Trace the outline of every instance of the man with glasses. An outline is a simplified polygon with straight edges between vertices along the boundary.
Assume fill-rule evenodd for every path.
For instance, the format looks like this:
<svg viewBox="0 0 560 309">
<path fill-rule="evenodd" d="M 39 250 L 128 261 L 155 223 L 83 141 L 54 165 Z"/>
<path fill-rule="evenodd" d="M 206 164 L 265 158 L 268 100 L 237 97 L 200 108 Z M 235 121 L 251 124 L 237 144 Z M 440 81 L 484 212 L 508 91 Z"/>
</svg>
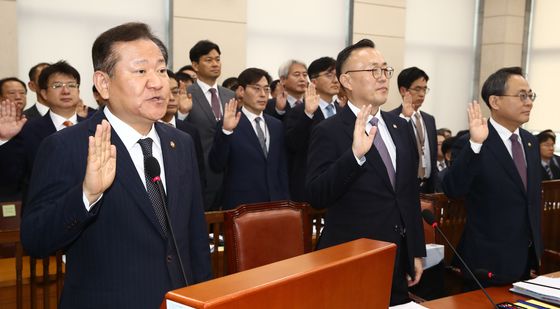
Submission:
<svg viewBox="0 0 560 309">
<path fill-rule="evenodd" d="M 237 101 L 233 98 L 224 106 L 224 117 L 221 123 L 221 130 L 217 130 L 212 148 L 209 155 L 210 168 L 217 173 L 224 172 L 224 209 L 232 209 L 244 203 L 264 202 L 289 199 L 287 167 L 285 154 L 283 125 L 280 121 L 264 113 L 270 91 L 271 78 L 266 71 L 255 68 L 250 68 L 243 71 L 238 77 L 239 89 L 243 99 L 241 111 L 237 110 Z"/>
<path fill-rule="evenodd" d="M 348 97 L 347 105 L 334 116 L 323 121 L 313 129 L 309 147 L 307 178 L 308 196 L 313 207 L 328 209 L 325 225 L 318 242 L 319 249 L 328 247 L 360 238 L 368 238 L 395 243 L 397 247 L 397 254 L 394 266 L 390 305 L 397 305 L 408 301 L 408 287 L 417 284 L 422 274 L 421 257 L 426 255 L 420 210 L 419 193 L 417 183 L 417 169 L 418 159 L 414 137 L 405 120 L 390 113 L 382 112 L 379 107 L 387 101 L 390 80 L 394 69 L 388 65 L 383 56 L 370 40 L 365 39 L 340 51 L 337 59 L 336 70 L 338 78 Z"/>
<path fill-rule="evenodd" d="M 309 140 L 312 128 L 324 120 L 336 114 L 340 109 L 339 105 L 335 98 L 339 91 L 340 86 L 336 74 L 336 60 L 330 57 L 323 57 L 313 61 L 308 68 L 308 72 L 311 82 L 305 96 L 305 103 L 294 107 L 292 111 L 286 115 L 284 122 L 286 133 L 286 144 L 287 148 L 291 199 L 297 201 L 308 201 L 306 197 L 305 182 L 305 178 L 307 166 L 307 159 Z"/>
<path fill-rule="evenodd" d="M 429 78 L 427 74 L 422 70 L 416 67 L 411 67 L 403 70 L 399 75 L 397 81 L 400 94 L 403 100 L 403 104 L 390 112 L 405 118 L 410 124 L 415 134 L 418 154 L 419 158 L 418 173 L 418 182 L 421 193 L 433 193 L 435 181 L 437 177 L 437 141 L 435 120 L 433 116 L 425 112 L 420 110 L 426 96 L 430 90 L 427 85 Z"/>
<path fill-rule="evenodd" d="M 483 117 L 478 102 L 474 101 L 468 105 L 469 133 L 461 137 L 456 143 L 462 147 L 443 180 L 443 189 L 447 196 L 454 198 L 465 198 L 465 205 L 467 216 L 466 225 L 458 249 L 466 263 L 473 269 L 485 269 L 500 277 L 490 282 L 483 282 L 484 285 L 501 285 L 529 278 L 537 269 L 543 249 L 541 238 L 541 187 L 539 145 L 536 138 L 532 134 L 521 128 L 522 124 L 528 122 L 536 95 L 530 87 L 520 67 L 507 67 L 499 70 L 489 76 L 482 87 L 481 96 L 490 109 L 491 116 L 489 120 Z M 466 288 L 476 289 L 475 284 L 466 276 Z"/>
</svg>

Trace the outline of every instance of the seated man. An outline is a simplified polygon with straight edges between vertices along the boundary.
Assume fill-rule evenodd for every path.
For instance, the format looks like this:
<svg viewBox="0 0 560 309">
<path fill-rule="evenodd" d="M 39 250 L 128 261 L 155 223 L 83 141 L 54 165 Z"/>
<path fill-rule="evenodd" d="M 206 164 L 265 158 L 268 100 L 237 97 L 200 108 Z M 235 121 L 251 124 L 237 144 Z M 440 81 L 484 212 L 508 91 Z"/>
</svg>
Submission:
<svg viewBox="0 0 560 309">
<path fill-rule="evenodd" d="M 537 135 L 537 139 L 539 143 L 540 147 L 541 165 L 541 177 L 543 181 L 548 180 L 560 179 L 560 168 L 553 164 L 552 159 L 554 156 L 554 150 L 556 138 L 555 134 L 549 131 L 542 131 Z"/>
<path fill-rule="evenodd" d="M 243 106 L 240 113 L 237 109 L 237 103 L 234 98 L 226 104 L 221 129 L 216 131 L 214 142 L 209 155 L 209 166 L 216 172 L 225 172 L 223 209 L 232 209 L 241 204 L 289 199 L 287 168 L 284 143 L 284 135 L 282 123 L 273 117 L 263 113 L 270 90 L 269 84 L 271 79 L 266 71 L 255 68 L 249 68 L 242 72 L 238 78 L 243 100 Z"/>
</svg>

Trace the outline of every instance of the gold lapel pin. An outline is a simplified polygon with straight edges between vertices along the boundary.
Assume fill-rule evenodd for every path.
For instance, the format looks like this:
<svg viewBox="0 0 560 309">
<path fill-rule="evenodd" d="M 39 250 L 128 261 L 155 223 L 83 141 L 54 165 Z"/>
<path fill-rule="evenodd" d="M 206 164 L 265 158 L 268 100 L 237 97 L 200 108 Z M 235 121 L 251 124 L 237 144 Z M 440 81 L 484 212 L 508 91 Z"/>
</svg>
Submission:
<svg viewBox="0 0 560 309">
<path fill-rule="evenodd" d="M 393 128 L 397 129 L 397 125 L 395 124 L 393 124 Z"/>
<path fill-rule="evenodd" d="M 170 144 L 171 148 L 175 148 L 175 146 L 176 146 L 174 141 L 170 141 Z"/>
<path fill-rule="evenodd" d="M 528 143 L 528 147 L 531 147 L 532 145 L 529 141 Z"/>
</svg>

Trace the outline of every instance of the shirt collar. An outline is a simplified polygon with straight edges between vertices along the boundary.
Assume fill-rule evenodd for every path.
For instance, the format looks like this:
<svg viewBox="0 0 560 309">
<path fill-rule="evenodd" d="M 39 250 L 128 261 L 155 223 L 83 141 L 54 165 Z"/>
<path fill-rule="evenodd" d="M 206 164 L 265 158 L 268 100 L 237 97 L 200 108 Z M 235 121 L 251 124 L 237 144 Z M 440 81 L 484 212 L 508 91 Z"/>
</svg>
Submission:
<svg viewBox="0 0 560 309">
<path fill-rule="evenodd" d="M 521 138 L 519 134 L 519 128 L 515 128 L 517 129 L 512 133 L 506 128 L 497 122 L 492 118 L 488 119 L 492 125 L 496 130 L 500 137 L 504 142 L 509 141 L 510 138 L 512 134 L 517 134 L 518 137 Z"/>
<path fill-rule="evenodd" d="M 49 111 L 49 107 L 39 102 L 36 102 L 35 105 L 39 113 L 43 116 Z"/>
<path fill-rule="evenodd" d="M 153 124 L 148 134 L 145 136 L 142 135 L 130 126 L 113 114 L 111 112 L 109 107 L 103 109 L 105 115 L 111 126 L 114 130 L 125 146 L 126 149 L 130 152 L 132 148 L 137 144 L 138 140 L 149 137 L 152 139 L 156 146 L 156 147 L 160 147 L 160 140 L 158 135 Z"/>
<path fill-rule="evenodd" d="M 378 126 L 381 125 L 385 127 L 386 127 L 385 123 L 381 114 L 381 110 L 382 109 L 378 108 L 377 112 L 374 116 L 370 115 L 368 115 L 368 120 L 367 118 L 368 125 L 367 123 L 366 127 L 369 126 L 369 121 L 374 117 L 376 117 L 378 120 Z M 357 118 L 357 114 L 361 110 L 350 101 L 348 101 L 347 104 L 352 111 L 356 116 Z"/>
<path fill-rule="evenodd" d="M 263 113 L 261 112 L 257 115 L 253 113 L 244 107 L 241 108 L 243 109 L 241 109 L 244 114 L 249 120 L 252 124 L 254 122 L 255 118 L 260 117 L 264 121 Z"/>
<path fill-rule="evenodd" d="M 208 92 L 210 88 L 216 88 L 214 89 L 218 90 L 217 83 L 212 84 L 214 85 L 209 85 L 203 82 L 199 79 L 196 80 L 196 81 L 202 90 L 204 94 Z"/>
<path fill-rule="evenodd" d="M 62 124 L 67 120 L 72 122 L 72 124 L 76 124 L 77 122 L 77 116 L 78 115 L 74 114 L 70 117 L 68 119 L 59 115 L 55 113 L 51 110 L 49 114 L 52 121 L 57 131 L 62 129 L 66 127 Z"/>
<path fill-rule="evenodd" d="M 287 96 L 287 100 L 290 105 L 290 107 L 294 107 L 295 103 L 299 100 L 299 101 L 303 102 L 303 98 L 299 99 L 296 98 L 288 94 Z"/>
<path fill-rule="evenodd" d="M 319 104 L 321 108 L 321 109 L 325 110 L 328 105 L 333 104 L 335 100 L 334 99 L 329 102 L 326 101 L 321 98 L 319 100 Z"/>
</svg>

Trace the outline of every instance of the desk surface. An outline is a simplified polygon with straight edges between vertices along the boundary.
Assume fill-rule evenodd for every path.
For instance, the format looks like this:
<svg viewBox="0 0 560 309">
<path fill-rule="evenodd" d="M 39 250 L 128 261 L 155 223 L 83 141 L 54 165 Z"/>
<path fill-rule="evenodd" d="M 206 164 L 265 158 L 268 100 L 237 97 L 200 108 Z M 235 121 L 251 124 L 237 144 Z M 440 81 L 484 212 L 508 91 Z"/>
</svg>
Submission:
<svg viewBox="0 0 560 309">
<path fill-rule="evenodd" d="M 477 291 L 468 292 L 421 303 L 422 306 L 433 309 L 445 308 L 448 309 L 466 309 L 475 308 L 483 309 L 487 308 L 489 309 L 494 308 L 481 290 L 475 290 Z M 491 287 L 486 290 L 495 303 L 506 302 L 510 302 L 514 303 L 518 300 L 524 300 L 528 299 L 527 297 L 509 292 L 509 289 L 513 286 L 509 285 L 508 286 L 496 287 Z M 546 275 L 555 278 L 560 277 L 560 271 Z"/>
</svg>

